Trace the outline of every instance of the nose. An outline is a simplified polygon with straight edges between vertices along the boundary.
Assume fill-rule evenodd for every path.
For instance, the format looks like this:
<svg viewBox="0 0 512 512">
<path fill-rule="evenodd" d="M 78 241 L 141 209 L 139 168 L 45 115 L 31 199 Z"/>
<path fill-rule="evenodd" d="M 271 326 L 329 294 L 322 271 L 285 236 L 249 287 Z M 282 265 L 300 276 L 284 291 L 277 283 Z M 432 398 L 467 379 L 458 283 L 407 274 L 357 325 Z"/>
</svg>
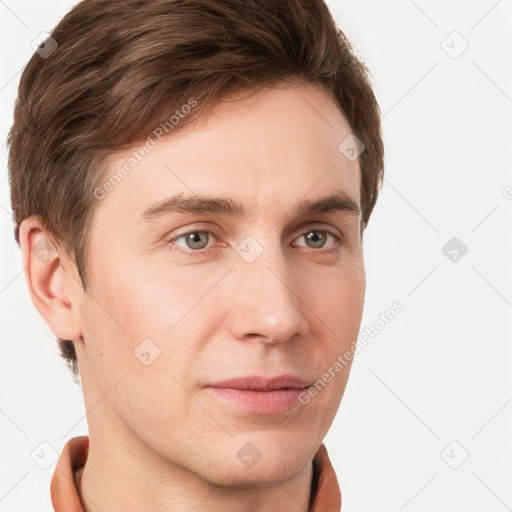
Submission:
<svg viewBox="0 0 512 512">
<path fill-rule="evenodd" d="M 281 343 L 306 335 L 309 328 L 308 322 L 303 313 L 307 308 L 304 302 L 306 298 L 298 295 L 298 284 L 293 269 L 286 261 L 280 248 L 266 248 L 259 258 L 250 264 L 241 259 L 235 263 L 235 272 L 232 272 L 232 302 L 230 306 L 230 320 L 229 324 L 231 333 L 235 339 L 250 341 L 257 341 L 269 344 Z"/>
</svg>

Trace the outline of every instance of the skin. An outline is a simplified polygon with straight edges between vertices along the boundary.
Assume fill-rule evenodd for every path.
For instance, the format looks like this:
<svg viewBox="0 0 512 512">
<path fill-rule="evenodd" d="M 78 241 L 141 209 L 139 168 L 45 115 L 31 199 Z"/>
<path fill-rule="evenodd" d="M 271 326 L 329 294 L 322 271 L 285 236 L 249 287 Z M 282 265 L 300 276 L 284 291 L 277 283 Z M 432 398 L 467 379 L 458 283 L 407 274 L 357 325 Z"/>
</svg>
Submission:
<svg viewBox="0 0 512 512">
<path fill-rule="evenodd" d="M 344 392 L 351 364 L 347 364 L 310 402 L 283 413 L 267 415 L 247 412 L 215 398 L 205 383 L 249 375 L 273 376 L 290 372 L 315 383 L 356 340 L 363 311 L 365 276 L 359 215 L 347 211 L 314 214 L 299 219 L 292 211 L 302 199 L 314 199 L 341 189 L 359 205 L 360 169 L 358 160 L 348 161 L 337 147 L 352 130 L 329 94 L 317 85 L 305 84 L 292 87 L 268 89 L 211 107 L 188 126 L 160 142 L 126 178 L 97 203 L 92 223 L 89 293 L 83 292 L 74 266 L 61 251 L 46 264 L 35 258 L 30 250 L 44 234 L 36 217 L 22 223 L 21 241 L 29 288 L 34 304 L 57 336 L 75 341 L 89 426 L 90 448 L 85 469 L 77 475 L 85 510 L 134 511 L 293 511 L 307 510 L 311 487 L 312 459 L 333 421 Z M 141 223 L 141 213 L 159 201 L 179 191 L 228 196 L 243 203 L 250 214 L 245 219 L 213 214 L 173 214 Z M 255 239 L 264 251 L 254 262 L 248 263 L 234 250 L 249 235 Z M 160 356 L 146 367 L 133 352 L 148 337 L 160 349 Z M 263 455 L 253 467 L 245 467 L 236 454 L 247 442 L 253 443 Z M 106 177 L 124 164 L 131 151 L 118 153 L 107 162 Z M 169 243 L 170 238 L 189 232 L 199 233 L 200 250 L 184 237 Z M 326 241 L 310 242 L 306 236 L 312 229 Z M 345 236 L 341 243 L 321 230 Z"/>
</svg>

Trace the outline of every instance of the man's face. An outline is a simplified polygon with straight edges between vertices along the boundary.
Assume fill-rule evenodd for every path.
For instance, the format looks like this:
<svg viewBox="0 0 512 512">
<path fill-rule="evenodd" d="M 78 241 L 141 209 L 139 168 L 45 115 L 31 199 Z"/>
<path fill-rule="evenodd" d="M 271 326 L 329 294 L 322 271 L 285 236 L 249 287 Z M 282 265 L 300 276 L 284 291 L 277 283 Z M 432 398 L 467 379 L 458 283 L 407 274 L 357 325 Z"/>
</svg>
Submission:
<svg viewBox="0 0 512 512">
<path fill-rule="evenodd" d="M 96 205 L 90 242 L 90 291 L 81 298 L 80 315 L 83 338 L 76 345 L 88 416 L 91 438 L 151 458 L 152 462 L 189 470 L 209 482 L 225 485 L 274 485 L 298 474 L 311 459 L 331 425 L 345 388 L 351 363 L 332 369 L 357 338 L 364 300 L 365 280 L 359 214 L 346 208 L 298 214 L 300 204 L 341 193 L 360 205 L 360 170 L 358 162 L 347 159 L 337 147 L 352 131 L 333 100 L 321 89 L 311 84 L 295 88 L 271 89 L 235 102 L 224 102 L 198 118 L 199 122 L 159 142 L 139 164 Z M 331 379 L 311 394 L 294 391 L 231 391 L 210 386 L 229 379 L 258 376 L 266 378 L 292 374 L 311 386 L 330 370 Z M 144 216 L 144 212 L 177 194 L 182 198 L 221 197 L 243 206 L 244 216 L 218 211 L 166 211 Z M 110 158 L 105 175 L 109 179 L 130 157 L 133 150 Z"/>
</svg>

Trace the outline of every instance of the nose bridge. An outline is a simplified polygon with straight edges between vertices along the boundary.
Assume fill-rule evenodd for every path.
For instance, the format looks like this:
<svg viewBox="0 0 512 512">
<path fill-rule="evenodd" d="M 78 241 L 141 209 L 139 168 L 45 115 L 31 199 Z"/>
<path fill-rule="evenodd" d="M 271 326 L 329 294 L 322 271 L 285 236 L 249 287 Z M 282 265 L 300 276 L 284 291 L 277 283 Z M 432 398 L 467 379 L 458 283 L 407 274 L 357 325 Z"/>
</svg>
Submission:
<svg viewBox="0 0 512 512">
<path fill-rule="evenodd" d="M 232 321 L 233 334 L 238 338 L 258 335 L 264 337 L 266 342 L 278 343 L 283 342 L 297 335 L 305 335 L 308 327 L 307 322 L 302 313 L 301 300 L 295 293 L 293 280 L 294 276 L 279 241 L 274 240 L 275 230 L 270 230 L 263 235 L 255 237 L 247 237 L 237 248 L 238 257 L 235 261 L 235 274 L 239 291 L 236 295 L 236 313 Z"/>
</svg>

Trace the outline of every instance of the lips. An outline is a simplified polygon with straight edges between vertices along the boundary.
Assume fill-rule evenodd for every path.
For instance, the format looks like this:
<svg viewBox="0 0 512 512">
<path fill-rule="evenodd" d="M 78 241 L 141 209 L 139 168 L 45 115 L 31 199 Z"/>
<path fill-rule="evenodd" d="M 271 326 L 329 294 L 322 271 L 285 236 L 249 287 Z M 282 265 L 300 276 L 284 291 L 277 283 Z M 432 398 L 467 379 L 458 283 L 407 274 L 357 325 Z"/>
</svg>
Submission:
<svg viewBox="0 0 512 512">
<path fill-rule="evenodd" d="M 300 377 L 292 375 L 282 375 L 269 378 L 260 376 L 243 377 L 212 383 L 206 387 L 218 401 L 238 411 L 262 414 L 279 414 L 290 410 L 301 405 L 298 399 L 301 392 L 309 386 L 309 382 Z"/>
<path fill-rule="evenodd" d="M 309 382 L 304 379 L 293 375 L 281 375 L 276 377 L 267 378 L 260 376 L 254 376 L 238 378 L 223 381 L 210 384 L 207 386 L 218 388 L 229 388 L 243 390 L 250 390 L 267 391 L 283 389 L 303 389 L 309 386 Z"/>
</svg>

